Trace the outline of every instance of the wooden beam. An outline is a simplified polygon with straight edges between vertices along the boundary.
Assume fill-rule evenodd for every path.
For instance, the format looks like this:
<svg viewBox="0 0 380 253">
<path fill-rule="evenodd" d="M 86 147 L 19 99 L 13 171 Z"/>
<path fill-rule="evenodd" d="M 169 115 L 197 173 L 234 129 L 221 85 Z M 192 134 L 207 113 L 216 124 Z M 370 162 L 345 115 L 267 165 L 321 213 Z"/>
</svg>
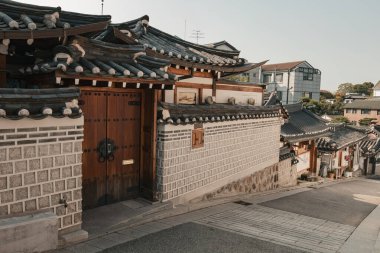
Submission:
<svg viewBox="0 0 380 253">
<path fill-rule="evenodd" d="M 202 104 L 203 102 L 203 90 L 204 89 L 200 88 L 198 90 L 198 104 Z"/>
<path fill-rule="evenodd" d="M 173 95 L 174 104 L 177 104 L 177 85 L 174 90 L 174 97 Z"/>
<path fill-rule="evenodd" d="M 99 75 L 87 76 L 82 75 L 78 74 L 67 74 L 61 71 L 57 71 L 56 73 L 56 77 L 58 77 L 70 79 L 91 80 L 102 81 L 110 82 L 123 83 L 123 82 L 130 83 L 140 83 L 151 84 L 149 83 L 158 84 L 164 84 L 173 85 L 174 81 L 170 80 L 166 80 L 146 79 L 142 78 L 124 77 L 108 77 Z"/>
<path fill-rule="evenodd" d="M 178 75 L 191 75 L 191 71 L 189 70 L 182 69 L 178 69 L 171 67 L 169 67 L 167 71 L 168 73 Z"/>
<path fill-rule="evenodd" d="M 210 84 L 203 84 L 187 82 L 176 82 L 176 87 L 190 88 L 194 88 L 198 89 L 200 88 L 207 89 L 211 89 L 212 87 L 212 85 Z"/>
<path fill-rule="evenodd" d="M 212 96 L 215 97 L 216 97 L 216 88 L 217 90 L 216 81 L 216 77 L 214 76 L 212 80 Z"/>
<path fill-rule="evenodd" d="M 201 72 L 197 71 L 193 73 L 193 76 L 196 77 L 208 78 L 212 78 L 212 76 L 213 78 L 212 73 L 206 72 Z"/>
<path fill-rule="evenodd" d="M 5 88 L 7 87 L 6 72 L 6 55 L 0 54 L 0 88 Z"/>
<path fill-rule="evenodd" d="M 110 22 L 108 21 L 103 21 L 101 22 L 82 25 L 69 28 L 61 28 L 51 29 L 37 30 L 39 29 L 33 31 L 33 38 L 36 39 L 47 38 L 58 37 L 62 37 L 62 38 L 70 36 L 75 35 L 102 30 L 106 28 Z M 0 32 L 0 39 L 31 39 L 31 34 L 30 30 L 24 30 L 9 30 Z"/>
</svg>

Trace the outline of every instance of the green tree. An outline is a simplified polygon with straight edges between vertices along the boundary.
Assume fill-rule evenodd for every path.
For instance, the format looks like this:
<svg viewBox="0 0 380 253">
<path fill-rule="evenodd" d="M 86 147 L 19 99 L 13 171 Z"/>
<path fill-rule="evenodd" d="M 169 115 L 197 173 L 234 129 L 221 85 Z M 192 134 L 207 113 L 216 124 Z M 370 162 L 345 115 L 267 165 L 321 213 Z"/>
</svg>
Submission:
<svg viewBox="0 0 380 253">
<path fill-rule="evenodd" d="M 320 93 L 320 99 L 334 99 L 334 95 L 330 92 L 326 90 L 321 90 Z"/>
<path fill-rule="evenodd" d="M 368 96 L 370 96 L 372 94 L 374 85 L 372 82 L 365 82 L 361 84 L 358 84 L 354 85 L 353 90 L 354 93 L 364 94 Z"/>
<path fill-rule="evenodd" d="M 339 116 L 335 118 L 331 121 L 334 123 L 349 123 L 349 121 L 347 117 L 341 116 Z"/>
<path fill-rule="evenodd" d="M 359 123 L 360 125 L 364 125 L 368 126 L 372 121 L 376 120 L 376 118 L 364 118 L 360 120 L 359 119 Z"/>
<path fill-rule="evenodd" d="M 338 86 L 338 89 L 336 93 L 337 93 L 344 96 L 345 95 L 347 94 L 345 93 L 350 93 L 354 92 L 354 85 L 351 83 L 343 83 Z"/>
</svg>

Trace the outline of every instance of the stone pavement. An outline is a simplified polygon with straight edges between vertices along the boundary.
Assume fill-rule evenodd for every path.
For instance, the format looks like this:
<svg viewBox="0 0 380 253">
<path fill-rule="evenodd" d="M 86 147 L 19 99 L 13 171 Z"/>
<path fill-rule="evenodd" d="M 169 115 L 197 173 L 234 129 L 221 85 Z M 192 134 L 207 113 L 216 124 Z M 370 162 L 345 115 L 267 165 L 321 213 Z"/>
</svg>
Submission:
<svg viewBox="0 0 380 253">
<path fill-rule="evenodd" d="M 282 245 L 289 246 L 289 247 L 311 252 L 324 252 L 329 253 L 335 252 L 343 245 L 345 241 L 351 234 L 354 231 L 355 227 L 306 216 L 270 208 L 257 205 L 252 205 L 231 210 L 221 213 L 209 216 L 199 221 L 201 223 L 239 233 L 248 236 Z"/>
<path fill-rule="evenodd" d="M 138 226 L 139 222 L 129 227 L 119 228 L 91 239 L 85 242 L 56 251 L 61 253 L 86 252 L 101 252 L 109 248 L 108 252 L 112 252 L 117 249 L 121 252 L 134 246 L 144 245 L 153 247 L 155 241 L 162 239 L 161 234 L 173 235 L 174 231 L 184 231 L 183 226 L 190 222 L 202 225 L 199 227 L 190 225 L 197 231 L 205 231 L 204 226 L 215 228 L 222 234 L 219 230 L 227 231 L 258 242 L 274 243 L 285 247 L 278 251 L 272 246 L 264 245 L 266 249 L 270 248 L 275 252 L 287 252 L 286 248 L 293 248 L 295 252 L 337 252 L 340 248 L 340 252 L 380 252 L 373 249 L 379 249 L 380 244 L 377 238 L 379 234 L 376 229 L 371 230 L 366 224 L 377 224 L 372 227 L 379 229 L 380 227 L 374 220 L 380 221 L 380 210 L 376 209 L 362 222 L 354 233 L 355 226 L 339 223 L 332 221 L 264 206 L 258 204 L 269 201 L 293 196 L 298 193 L 306 193 L 316 190 L 313 185 L 311 188 L 301 188 L 258 196 L 239 196 L 243 201 L 247 202 L 247 206 L 234 203 L 232 199 L 223 203 L 209 207 L 185 213 L 185 209 L 179 207 L 176 214 L 176 208 L 166 210 L 144 218 L 148 222 Z M 359 246 L 368 241 L 362 240 L 363 234 L 370 233 L 371 249 L 363 248 L 356 248 L 358 251 L 345 251 L 346 248 L 354 249 L 352 245 Z M 251 245 L 242 239 L 242 245 Z M 351 181 L 367 181 L 367 179 L 359 179 Z M 322 188 L 327 185 L 322 185 L 315 188 Z M 137 251 L 136 252 L 148 252 L 145 250 Z M 263 250 L 257 252 L 272 252 Z"/>
</svg>

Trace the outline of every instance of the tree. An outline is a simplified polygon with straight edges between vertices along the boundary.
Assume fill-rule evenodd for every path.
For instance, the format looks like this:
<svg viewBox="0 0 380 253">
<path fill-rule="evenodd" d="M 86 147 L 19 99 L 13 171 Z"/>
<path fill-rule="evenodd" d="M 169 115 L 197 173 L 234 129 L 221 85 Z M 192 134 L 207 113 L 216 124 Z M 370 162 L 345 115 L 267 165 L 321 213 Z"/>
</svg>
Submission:
<svg viewBox="0 0 380 253">
<path fill-rule="evenodd" d="M 360 120 L 359 119 L 359 124 L 362 125 L 367 125 L 365 126 L 371 125 L 369 124 L 373 121 L 376 121 L 376 118 L 364 118 Z"/>
<path fill-rule="evenodd" d="M 335 118 L 331 121 L 334 123 L 349 123 L 349 121 L 347 117 L 341 116 L 339 116 Z"/>
<path fill-rule="evenodd" d="M 354 93 L 364 94 L 368 96 L 370 96 L 372 93 L 374 85 L 372 82 L 365 82 L 361 84 L 358 84 L 354 85 L 353 90 Z"/>
<path fill-rule="evenodd" d="M 343 83 L 338 86 L 338 89 L 336 93 L 344 96 L 345 95 L 347 94 L 345 93 L 352 93 L 354 90 L 354 85 L 351 83 Z"/>
<path fill-rule="evenodd" d="M 326 90 L 321 90 L 320 93 L 320 97 L 321 101 L 323 99 L 334 99 L 334 95 L 330 92 Z"/>
</svg>

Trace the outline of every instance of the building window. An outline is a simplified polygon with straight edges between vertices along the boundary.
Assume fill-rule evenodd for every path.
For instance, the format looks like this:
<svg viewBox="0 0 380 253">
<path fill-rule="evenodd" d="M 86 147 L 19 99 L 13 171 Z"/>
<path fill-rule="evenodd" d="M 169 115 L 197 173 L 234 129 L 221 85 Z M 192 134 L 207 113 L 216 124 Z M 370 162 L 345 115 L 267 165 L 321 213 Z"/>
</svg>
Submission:
<svg viewBox="0 0 380 253">
<path fill-rule="evenodd" d="M 313 79 L 313 73 L 309 73 L 305 72 L 303 74 L 303 80 L 307 80 L 312 81 Z"/>
<path fill-rule="evenodd" d="M 361 114 L 369 114 L 370 112 L 370 110 L 368 109 L 361 109 Z"/>
<path fill-rule="evenodd" d="M 277 83 L 282 83 L 283 81 L 283 73 L 279 73 L 281 74 L 276 74 L 275 81 Z"/>
<path fill-rule="evenodd" d="M 255 78 L 256 77 L 256 73 L 254 73 L 251 75 Z"/>
<path fill-rule="evenodd" d="M 352 109 L 352 114 L 356 114 L 357 113 L 357 109 Z"/>
<path fill-rule="evenodd" d="M 380 115 L 380 110 L 377 110 L 377 115 Z"/>
<path fill-rule="evenodd" d="M 194 129 L 192 132 L 192 148 L 199 148 L 204 147 L 204 129 L 202 128 L 197 128 L 199 129 Z"/>
<path fill-rule="evenodd" d="M 351 113 L 351 109 L 346 109 L 346 113 Z"/>
<path fill-rule="evenodd" d="M 283 92 L 281 91 L 277 91 L 277 95 L 276 93 L 278 99 L 281 101 L 282 101 L 283 97 Z"/>
<path fill-rule="evenodd" d="M 312 93 L 310 92 L 303 92 L 303 97 L 308 98 L 312 99 L 310 98 L 312 98 Z"/>
<path fill-rule="evenodd" d="M 271 79 L 272 75 L 270 74 L 264 74 L 263 78 L 263 82 L 266 83 L 270 83 L 271 81 Z"/>
</svg>

